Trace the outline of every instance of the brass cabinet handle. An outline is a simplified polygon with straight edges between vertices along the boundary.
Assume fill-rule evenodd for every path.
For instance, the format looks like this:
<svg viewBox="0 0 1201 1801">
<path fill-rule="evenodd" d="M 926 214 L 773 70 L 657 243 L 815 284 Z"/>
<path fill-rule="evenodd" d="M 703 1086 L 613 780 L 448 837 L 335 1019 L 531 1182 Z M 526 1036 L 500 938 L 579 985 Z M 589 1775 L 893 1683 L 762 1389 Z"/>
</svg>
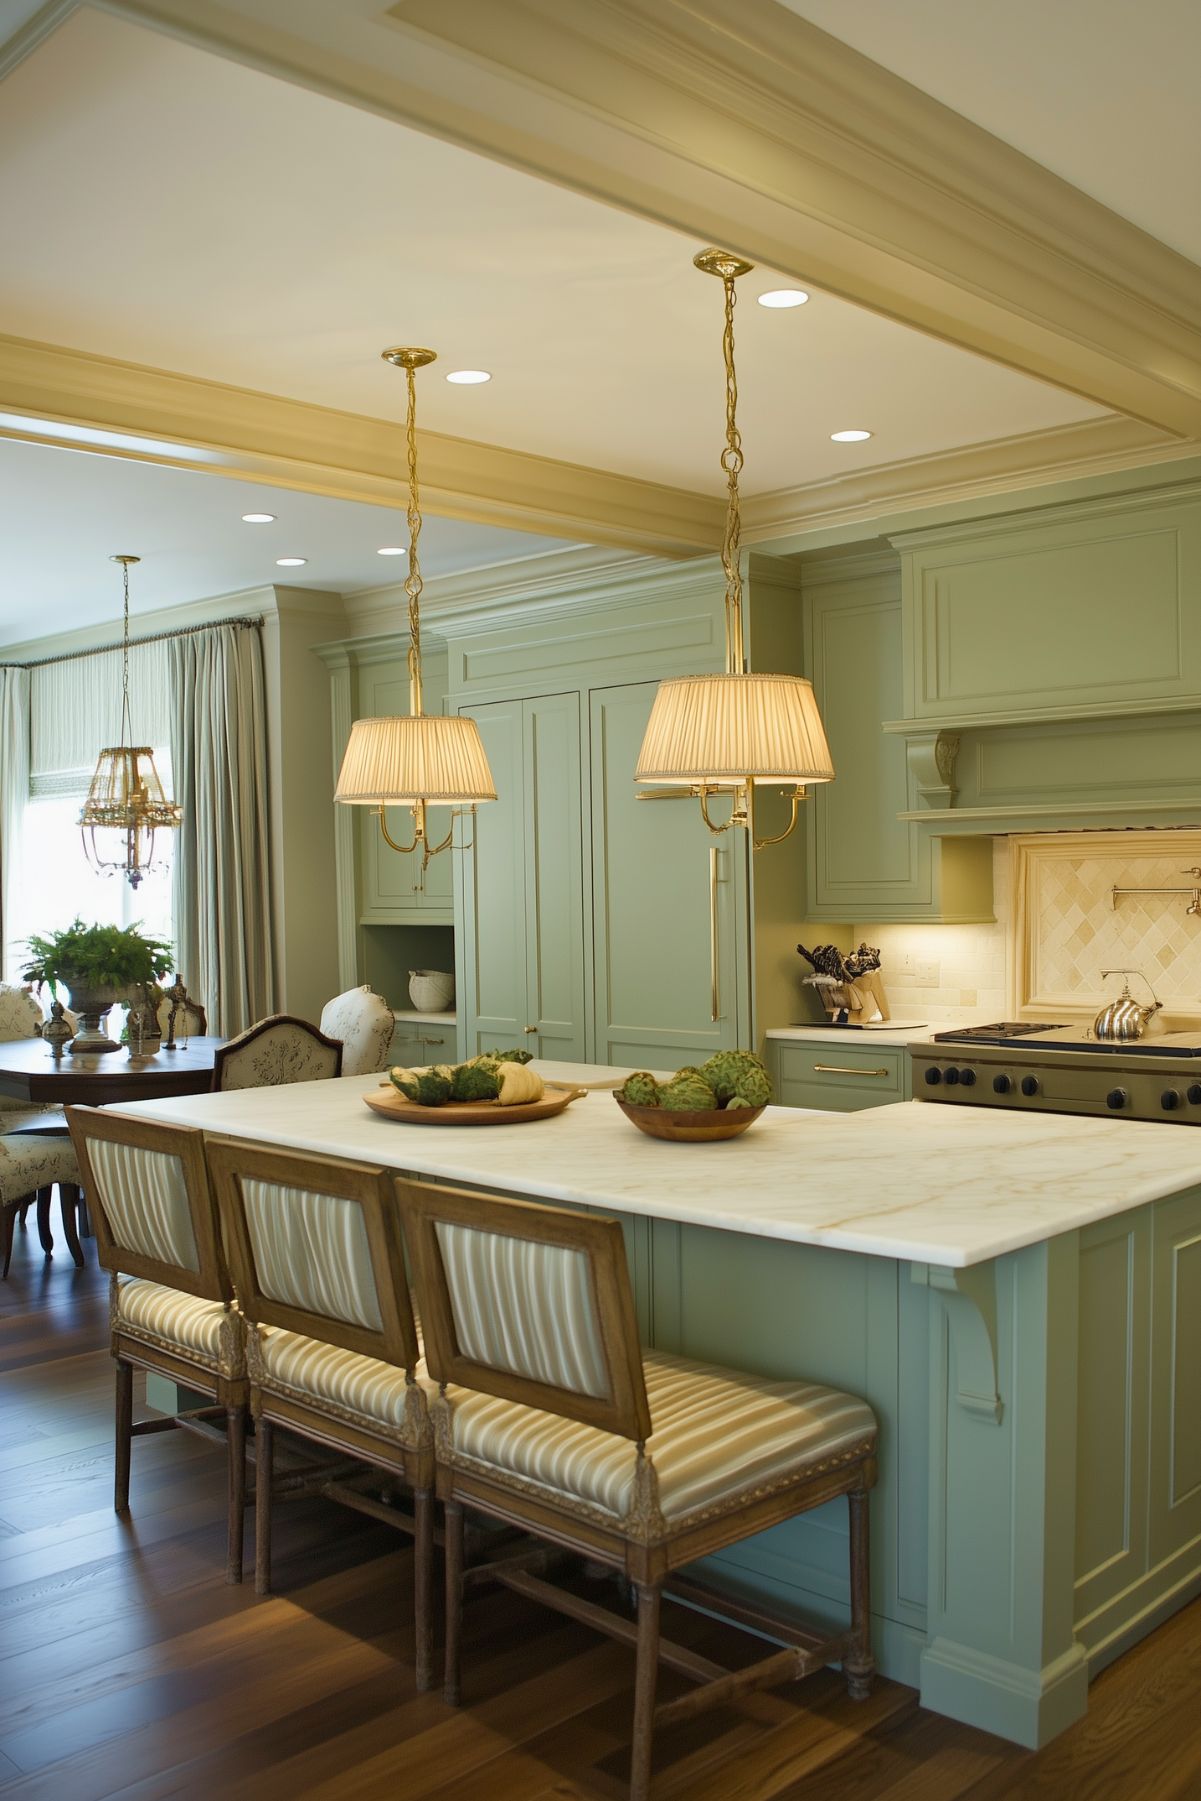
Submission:
<svg viewBox="0 0 1201 1801">
<path fill-rule="evenodd" d="M 523 1027 L 523 1032 L 528 1035 L 534 1034 L 538 1031 L 538 1027 L 535 1025 L 528 1024 Z"/>
<path fill-rule="evenodd" d="M 710 963 L 711 985 L 711 1021 L 717 1023 L 720 1019 L 719 964 L 718 906 L 718 866 L 719 848 L 712 845 L 709 850 L 710 876 Z"/>
<path fill-rule="evenodd" d="M 856 1076 L 881 1078 L 885 1077 L 891 1072 L 886 1068 L 870 1068 L 831 1065 L 819 1063 L 812 1066 L 815 1073 L 836 1073 Z"/>
</svg>

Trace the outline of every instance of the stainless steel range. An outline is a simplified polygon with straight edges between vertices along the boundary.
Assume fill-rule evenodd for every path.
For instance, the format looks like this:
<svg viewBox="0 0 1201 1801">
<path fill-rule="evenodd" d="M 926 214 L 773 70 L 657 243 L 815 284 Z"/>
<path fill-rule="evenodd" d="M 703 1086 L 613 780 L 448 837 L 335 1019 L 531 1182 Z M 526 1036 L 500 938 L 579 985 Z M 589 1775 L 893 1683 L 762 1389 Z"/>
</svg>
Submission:
<svg viewBox="0 0 1201 1801">
<path fill-rule="evenodd" d="M 1201 1126 L 1201 1033 L 1162 1032 L 1134 1042 L 1104 1042 L 1084 1026 L 1034 1022 L 1004 1022 L 936 1034 L 930 1042 L 911 1043 L 914 1099 L 955 1104 L 1113 1116 Z"/>
</svg>

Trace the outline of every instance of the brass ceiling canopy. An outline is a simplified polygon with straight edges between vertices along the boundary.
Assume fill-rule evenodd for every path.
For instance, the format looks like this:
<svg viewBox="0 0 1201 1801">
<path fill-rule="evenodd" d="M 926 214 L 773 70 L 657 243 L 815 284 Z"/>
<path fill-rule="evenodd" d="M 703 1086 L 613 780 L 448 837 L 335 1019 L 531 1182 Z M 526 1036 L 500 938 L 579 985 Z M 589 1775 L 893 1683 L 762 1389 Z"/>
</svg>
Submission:
<svg viewBox="0 0 1201 1801">
<path fill-rule="evenodd" d="M 98 871 L 109 873 L 122 872 L 135 890 L 155 861 L 155 832 L 179 828 L 183 809 L 167 798 L 156 768 L 151 747 L 133 745 L 129 693 L 129 570 L 141 560 L 133 554 L 116 554 L 109 559 L 123 567 L 122 706 L 120 744 L 101 750 L 79 821 L 85 853 Z M 115 834 L 115 842 L 97 842 L 97 832 Z"/>
<path fill-rule="evenodd" d="M 835 774 L 811 683 L 798 676 L 746 672 L 742 612 L 739 478 L 744 460 L 737 420 L 738 393 L 734 354 L 735 281 L 754 266 L 730 252 L 711 247 L 693 257 L 696 268 L 723 281 L 726 432 L 720 463 L 726 477 L 728 500 L 722 559 L 725 581 L 725 672 L 667 680 L 660 683 L 639 755 L 634 780 L 687 791 L 698 797 L 706 824 L 716 834 L 737 825 L 748 830 L 755 848 L 782 841 L 794 830 L 807 784 L 829 781 Z M 754 787 L 774 784 L 791 790 L 791 816 L 785 831 L 772 838 L 754 837 Z M 710 817 L 708 799 L 719 792 L 731 795 L 731 817 L 719 826 Z"/>
</svg>

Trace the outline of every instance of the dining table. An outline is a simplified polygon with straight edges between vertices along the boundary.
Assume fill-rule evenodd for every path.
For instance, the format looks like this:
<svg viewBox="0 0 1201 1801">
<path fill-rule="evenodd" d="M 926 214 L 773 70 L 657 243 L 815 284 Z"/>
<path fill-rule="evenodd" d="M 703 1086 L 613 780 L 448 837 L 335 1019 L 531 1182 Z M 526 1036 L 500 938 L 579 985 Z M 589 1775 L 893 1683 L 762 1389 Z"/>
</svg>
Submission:
<svg viewBox="0 0 1201 1801">
<path fill-rule="evenodd" d="M 67 1049 L 56 1055 L 42 1039 L 34 1038 L 0 1042 L 0 1095 L 31 1105 L 105 1105 L 197 1094 L 211 1089 L 215 1052 L 226 1040 L 209 1034 L 178 1041 L 171 1050 L 163 1046 L 151 1054 L 133 1055 L 127 1050 L 75 1054 Z"/>
</svg>

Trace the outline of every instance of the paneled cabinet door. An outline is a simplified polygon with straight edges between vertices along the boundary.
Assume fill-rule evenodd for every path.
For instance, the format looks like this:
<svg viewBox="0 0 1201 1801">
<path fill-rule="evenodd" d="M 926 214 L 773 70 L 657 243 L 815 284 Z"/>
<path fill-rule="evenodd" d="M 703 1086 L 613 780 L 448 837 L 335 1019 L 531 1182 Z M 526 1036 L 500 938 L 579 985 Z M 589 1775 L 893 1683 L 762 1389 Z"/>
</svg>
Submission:
<svg viewBox="0 0 1201 1801">
<path fill-rule="evenodd" d="M 660 1069 L 698 1062 L 715 1050 L 737 1045 L 748 958 L 739 956 L 734 884 L 745 877 L 737 862 L 746 855 L 745 834 L 735 831 L 714 838 L 705 828 L 695 800 L 638 800 L 633 773 L 657 684 L 648 682 L 593 690 L 590 699 L 593 842 L 594 961 L 596 1058 L 600 1063 Z"/>
<path fill-rule="evenodd" d="M 419 852 L 397 853 L 384 841 L 374 809 L 360 808 L 361 884 L 360 922 L 367 924 L 419 923 L 428 924 L 449 923 L 453 920 L 452 859 L 449 854 L 437 855 L 423 871 Z M 359 672 L 359 717 L 390 717 L 409 713 L 409 682 L 406 662 L 399 659 L 363 667 Z M 405 845 L 412 839 L 412 815 L 408 809 L 389 808 L 386 813 L 388 830 L 396 841 Z M 433 807 L 428 815 L 431 842 L 440 843 L 451 826 L 451 810 Z M 440 704 L 435 693 L 427 695 L 427 711 L 439 710 Z"/>
<path fill-rule="evenodd" d="M 474 822 L 474 850 L 464 855 L 459 940 L 459 990 L 465 1015 L 467 1052 L 522 1045 L 538 1056 L 574 1061 L 585 1058 L 581 790 L 578 695 L 568 694 L 463 707 L 478 722 L 498 792 L 498 801 L 480 807 Z"/>
</svg>

